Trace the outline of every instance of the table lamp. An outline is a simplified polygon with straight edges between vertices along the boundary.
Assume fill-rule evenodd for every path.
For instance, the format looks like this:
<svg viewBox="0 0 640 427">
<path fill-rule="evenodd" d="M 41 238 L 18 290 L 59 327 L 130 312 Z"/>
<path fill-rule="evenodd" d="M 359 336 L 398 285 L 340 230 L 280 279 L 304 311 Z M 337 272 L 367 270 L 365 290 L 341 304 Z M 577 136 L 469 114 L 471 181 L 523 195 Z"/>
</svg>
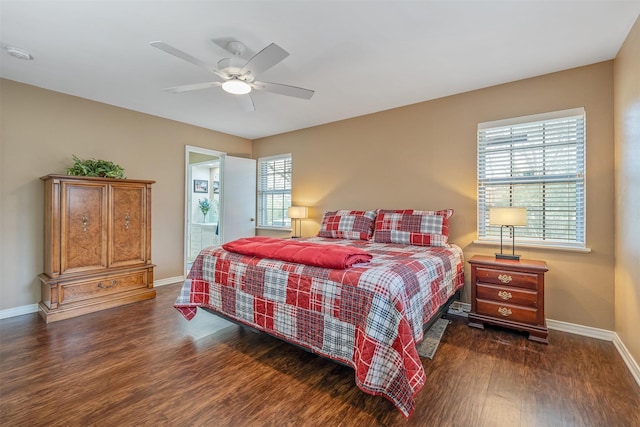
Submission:
<svg viewBox="0 0 640 427">
<path fill-rule="evenodd" d="M 527 212 L 526 208 L 508 207 L 510 208 L 489 208 L 489 224 L 500 226 L 500 254 L 496 253 L 496 259 L 520 260 L 520 255 L 515 255 L 515 239 L 514 226 L 527 226 Z M 503 254 L 503 228 L 510 228 L 512 237 L 512 254 Z"/>
<path fill-rule="evenodd" d="M 293 238 L 301 237 L 301 219 L 308 218 L 308 208 L 303 206 L 292 206 L 288 208 L 288 217 L 292 219 L 293 231 Z"/>
</svg>

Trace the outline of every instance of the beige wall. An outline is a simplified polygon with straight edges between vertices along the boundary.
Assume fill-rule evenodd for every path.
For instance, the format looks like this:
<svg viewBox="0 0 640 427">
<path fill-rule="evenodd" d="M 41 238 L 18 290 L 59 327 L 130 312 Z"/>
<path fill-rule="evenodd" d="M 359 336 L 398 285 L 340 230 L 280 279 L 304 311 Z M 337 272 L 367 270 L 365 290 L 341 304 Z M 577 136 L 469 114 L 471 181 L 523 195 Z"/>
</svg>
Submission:
<svg viewBox="0 0 640 427">
<path fill-rule="evenodd" d="M 63 173 L 72 163 L 71 155 L 75 154 L 81 158 L 98 158 L 110 160 L 125 167 L 127 177 L 155 180 L 152 196 L 152 260 L 156 264 L 155 279 L 181 276 L 183 272 L 184 164 L 185 144 L 246 156 L 251 156 L 251 141 L 241 138 L 139 113 L 6 80 L 0 80 L 0 166 L 0 310 L 38 303 L 41 290 L 36 276 L 42 272 L 43 256 L 43 185 L 38 177 L 51 173 Z"/>
<path fill-rule="evenodd" d="M 640 76 L 640 18 L 635 24 L 614 61 L 614 93 L 616 189 L 615 194 L 616 225 L 615 302 L 615 330 L 635 360 L 640 362 Z"/>
<path fill-rule="evenodd" d="M 583 106 L 587 112 L 587 241 L 591 254 L 519 248 L 524 257 L 546 260 L 550 267 L 546 287 L 547 318 L 610 330 L 614 329 L 614 241 L 613 60 L 602 63 L 489 88 L 258 140 L 253 143 L 253 158 L 291 151 L 294 163 L 294 203 L 311 206 L 311 219 L 304 221 L 304 235 L 315 234 L 324 209 L 416 208 L 421 209 L 455 208 L 451 229 L 452 241 L 463 247 L 467 258 L 477 253 L 492 254 L 497 248 L 473 244 L 476 234 L 476 125 L 481 122 Z M 252 154 L 251 141 L 1 79 L 1 101 L 0 244 L 0 310 L 36 303 L 39 299 L 38 275 L 42 269 L 42 184 L 37 178 L 47 173 L 62 172 L 71 164 L 71 155 L 109 159 L 125 167 L 129 178 L 156 179 L 153 196 L 153 261 L 157 264 L 156 279 L 182 275 L 184 178 L 183 163 L 185 143 L 246 156 Z M 626 308 L 634 314 L 618 315 L 619 331 L 632 324 L 630 315 L 637 320 L 638 304 Z M 634 73 L 623 67 L 629 81 Z M 639 263 L 626 262 L 627 269 Z M 463 298 L 468 301 L 468 285 Z M 625 268 L 618 268 L 619 278 Z"/>
<path fill-rule="evenodd" d="M 614 246 L 613 77 L 613 62 L 609 61 L 588 66 L 426 102 L 254 141 L 254 157 L 291 152 L 293 159 L 293 203 L 311 206 L 310 219 L 304 221 L 304 235 L 316 234 L 323 210 L 391 208 L 436 209 L 451 208 L 455 210 L 450 229 L 452 241 L 462 247 L 467 258 L 477 254 L 493 254 L 497 247 L 473 245 L 476 234 L 476 134 L 478 123 L 488 121 L 585 106 L 587 117 L 587 244 L 592 250 L 591 254 L 545 250 L 517 249 L 524 257 L 548 261 L 549 270 L 546 280 L 546 318 L 609 330 L 614 328 Z M 462 299 L 469 301 L 468 282 Z"/>
</svg>

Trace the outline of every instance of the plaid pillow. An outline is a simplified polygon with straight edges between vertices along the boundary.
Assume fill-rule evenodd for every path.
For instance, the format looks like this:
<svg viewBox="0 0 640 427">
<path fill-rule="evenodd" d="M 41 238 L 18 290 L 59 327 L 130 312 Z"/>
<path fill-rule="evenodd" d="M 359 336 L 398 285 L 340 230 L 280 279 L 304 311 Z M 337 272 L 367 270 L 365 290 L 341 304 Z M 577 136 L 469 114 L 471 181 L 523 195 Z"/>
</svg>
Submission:
<svg viewBox="0 0 640 427">
<path fill-rule="evenodd" d="M 405 210 L 386 210 L 378 209 L 375 224 L 374 241 L 380 243 L 397 243 L 421 246 L 446 246 L 448 242 L 449 228 L 449 219 L 453 213 L 452 209 L 433 211 Z"/>
<path fill-rule="evenodd" d="M 374 223 L 376 216 L 376 211 L 360 211 L 339 210 L 335 211 L 329 211 L 324 213 L 320 229 L 317 235 L 319 237 L 342 239 L 363 240 L 370 240 L 372 236 Z"/>
</svg>

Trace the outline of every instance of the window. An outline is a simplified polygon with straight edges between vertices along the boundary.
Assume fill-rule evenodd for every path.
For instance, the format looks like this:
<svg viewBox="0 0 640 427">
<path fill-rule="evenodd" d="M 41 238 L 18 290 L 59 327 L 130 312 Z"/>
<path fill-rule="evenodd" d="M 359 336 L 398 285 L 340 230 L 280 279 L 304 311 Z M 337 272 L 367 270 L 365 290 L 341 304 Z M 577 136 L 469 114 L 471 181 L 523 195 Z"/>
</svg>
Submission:
<svg viewBox="0 0 640 427">
<path fill-rule="evenodd" d="M 291 221 L 287 214 L 288 209 L 291 205 L 291 185 L 292 167 L 291 154 L 275 156 L 258 159 L 258 227 L 279 228 L 284 228 L 289 229 L 291 226 Z"/>
<path fill-rule="evenodd" d="M 517 227 L 515 232 L 520 242 L 540 245 L 585 248 L 585 113 L 583 108 L 538 115 L 478 124 L 478 237 L 480 241 L 495 240 L 500 237 L 500 226 L 489 226 L 489 207 L 527 207 L 527 226 Z"/>
</svg>

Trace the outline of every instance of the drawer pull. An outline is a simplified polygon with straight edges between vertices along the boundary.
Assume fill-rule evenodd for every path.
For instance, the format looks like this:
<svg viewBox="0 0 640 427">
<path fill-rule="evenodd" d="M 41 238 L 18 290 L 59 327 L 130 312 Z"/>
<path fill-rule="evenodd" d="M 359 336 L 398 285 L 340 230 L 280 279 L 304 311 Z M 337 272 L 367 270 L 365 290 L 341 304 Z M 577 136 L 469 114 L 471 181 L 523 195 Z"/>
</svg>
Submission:
<svg viewBox="0 0 640 427">
<path fill-rule="evenodd" d="M 113 288 L 117 286 L 117 280 L 114 280 L 110 283 L 112 284 L 103 285 L 103 283 L 101 282 L 98 283 L 98 287 L 102 289 L 106 289 Z"/>
<path fill-rule="evenodd" d="M 508 300 L 512 298 L 512 294 L 510 292 L 506 291 L 499 291 L 498 294 L 499 297 L 504 300 Z"/>
<path fill-rule="evenodd" d="M 88 219 L 86 215 L 83 215 L 82 218 L 82 224 L 83 232 L 86 232 L 87 230 L 88 223 Z"/>
<path fill-rule="evenodd" d="M 507 317 L 511 315 L 512 313 L 512 311 L 508 308 L 504 307 L 500 307 L 499 306 L 498 311 L 502 316 Z"/>
<path fill-rule="evenodd" d="M 500 274 L 498 277 L 499 281 L 506 284 L 511 282 L 512 281 L 512 277 L 508 275 L 504 274 Z"/>
<path fill-rule="evenodd" d="M 128 230 L 130 225 L 130 214 L 127 212 L 124 218 L 125 220 L 125 230 Z"/>
</svg>

